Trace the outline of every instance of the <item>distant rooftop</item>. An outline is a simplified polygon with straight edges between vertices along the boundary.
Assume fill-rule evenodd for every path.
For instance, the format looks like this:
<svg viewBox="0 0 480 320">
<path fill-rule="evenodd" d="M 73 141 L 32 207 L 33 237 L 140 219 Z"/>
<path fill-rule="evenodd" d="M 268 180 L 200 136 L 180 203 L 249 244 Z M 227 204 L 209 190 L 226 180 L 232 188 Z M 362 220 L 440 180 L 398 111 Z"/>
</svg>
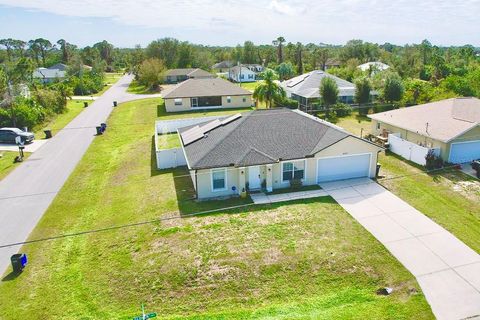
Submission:
<svg viewBox="0 0 480 320">
<path fill-rule="evenodd" d="M 298 76 L 286 81 L 281 82 L 281 86 L 288 92 L 302 97 L 309 98 L 319 98 L 320 96 L 319 89 L 321 82 L 324 77 L 332 78 L 336 82 L 339 89 L 339 96 L 353 96 L 355 92 L 355 86 L 354 84 L 335 76 L 323 71 L 319 70 L 315 70 L 308 73 Z"/>
<path fill-rule="evenodd" d="M 244 89 L 226 80 L 219 78 L 200 78 L 198 79 L 192 78 L 178 84 L 163 94 L 164 99 L 191 97 L 221 96 L 251 95 L 251 92 Z"/>
</svg>

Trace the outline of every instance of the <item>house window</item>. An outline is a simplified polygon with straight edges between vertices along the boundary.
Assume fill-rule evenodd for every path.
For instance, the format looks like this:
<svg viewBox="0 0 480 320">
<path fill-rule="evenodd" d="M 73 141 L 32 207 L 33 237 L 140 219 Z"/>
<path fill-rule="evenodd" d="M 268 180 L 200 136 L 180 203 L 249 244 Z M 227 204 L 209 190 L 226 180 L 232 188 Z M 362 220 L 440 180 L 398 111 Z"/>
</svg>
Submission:
<svg viewBox="0 0 480 320">
<path fill-rule="evenodd" d="M 221 191 L 226 190 L 226 169 L 215 169 L 213 170 L 212 171 L 212 190 L 215 191 Z"/>
<path fill-rule="evenodd" d="M 191 104 L 192 108 L 194 107 L 198 107 L 198 98 L 194 97 L 196 98 L 191 98 Z"/>
<path fill-rule="evenodd" d="M 241 74 L 240 77 L 240 79 L 244 79 L 244 74 Z"/>
<path fill-rule="evenodd" d="M 380 124 L 378 121 L 376 126 L 377 128 L 378 131 L 380 128 Z"/>
<path fill-rule="evenodd" d="M 283 162 L 282 165 L 282 182 L 286 182 L 295 179 L 303 179 L 304 177 L 305 162 L 306 161 L 302 160 L 301 161 L 289 162 Z"/>
<path fill-rule="evenodd" d="M 174 105 L 177 106 L 181 106 L 182 104 L 182 100 L 181 98 L 178 98 L 174 99 Z"/>
<path fill-rule="evenodd" d="M 242 100 L 244 103 L 246 102 L 246 98 L 244 96 Z"/>
<path fill-rule="evenodd" d="M 248 77 L 248 79 L 253 79 L 254 77 L 254 75 L 253 74 L 249 74 Z"/>
<path fill-rule="evenodd" d="M 227 103 L 231 103 L 231 96 L 227 96 Z"/>
</svg>

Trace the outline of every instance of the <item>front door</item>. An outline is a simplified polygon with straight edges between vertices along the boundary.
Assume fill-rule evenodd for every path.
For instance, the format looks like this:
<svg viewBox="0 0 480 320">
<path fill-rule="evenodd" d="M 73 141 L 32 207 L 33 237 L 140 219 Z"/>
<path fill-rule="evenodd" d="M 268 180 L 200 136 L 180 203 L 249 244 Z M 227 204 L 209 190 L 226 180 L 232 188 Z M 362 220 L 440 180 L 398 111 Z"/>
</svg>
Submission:
<svg viewBox="0 0 480 320">
<path fill-rule="evenodd" d="M 251 190 L 260 189 L 261 187 L 260 169 L 259 166 L 250 166 L 252 167 L 248 167 L 248 169 L 249 175 L 248 173 L 249 181 L 249 189 Z"/>
</svg>

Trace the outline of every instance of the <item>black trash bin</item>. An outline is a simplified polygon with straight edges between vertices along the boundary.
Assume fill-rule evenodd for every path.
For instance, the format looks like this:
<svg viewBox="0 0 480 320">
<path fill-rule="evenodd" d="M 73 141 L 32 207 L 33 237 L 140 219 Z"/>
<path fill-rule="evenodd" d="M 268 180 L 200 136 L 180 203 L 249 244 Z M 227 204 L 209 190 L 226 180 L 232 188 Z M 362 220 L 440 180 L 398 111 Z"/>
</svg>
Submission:
<svg viewBox="0 0 480 320">
<path fill-rule="evenodd" d="M 101 127 L 103 131 L 106 131 L 107 125 L 106 123 L 101 123 Z"/>
<path fill-rule="evenodd" d="M 53 138 L 52 137 L 52 133 L 50 129 L 45 129 L 47 130 L 44 130 L 45 135 L 45 139 Z"/>
<path fill-rule="evenodd" d="M 20 253 L 22 254 L 15 254 L 11 256 L 11 262 L 13 270 L 15 273 L 19 273 L 22 272 L 25 267 L 27 263 L 27 258 L 26 254 Z"/>
<path fill-rule="evenodd" d="M 113 107 L 117 107 L 117 101 L 113 101 Z"/>
<path fill-rule="evenodd" d="M 84 101 L 84 106 L 85 108 L 88 107 L 88 102 L 86 101 Z"/>
<path fill-rule="evenodd" d="M 97 126 L 96 129 L 96 133 L 97 135 L 101 135 L 103 134 L 103 130 L 101 126 Z"/>
<path fill-rule="evenodd" d="M 381 164 L 379 163 L 377 163 L 376 168 L 376 177 L 380 176 L 379 175 L 380 170 L 381 166 Z"/>
</svg>

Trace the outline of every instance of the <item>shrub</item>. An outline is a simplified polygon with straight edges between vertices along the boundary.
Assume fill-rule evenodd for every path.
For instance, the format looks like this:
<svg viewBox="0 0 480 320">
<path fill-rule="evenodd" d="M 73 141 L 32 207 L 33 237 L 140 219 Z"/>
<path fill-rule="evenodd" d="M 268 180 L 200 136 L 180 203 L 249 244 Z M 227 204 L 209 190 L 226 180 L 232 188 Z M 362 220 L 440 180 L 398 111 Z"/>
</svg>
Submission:
<svg viewBox="0 0 480 320">
<path fill-rule="evenodd" d="M 18 98 L 7 108 L 0 108 L 0 127 L 6 126 L 25 127 L 32 127 L 45 119 L 45 110 L 31 99 L 23 98 Z"/>
<path fill-rule="evenodd" d="M 332 109 L 335 113 L 337 117 L 342 117 L 350 115 L 352 111 L 352 107 L 350 105 L 343 103 L 338 103 L 334 105 L 333 105 Z"/>
<path fill-rule="evenodd" d="M 61 93 L 55 90 L 45 89 L 39 89 L 35 92 L 34 96 L 37 103 L 44 108 L 46 114 L 61 113 L 65 111 L 66 107 L 66 101 L 64 97 L 63 97 Z"/>
<path fill-rule="evenodd" d="M 302 187 L 302 183 L 303 184 L 301 179 L 293 179 L 291 180 L 290 181 L 290 187 L 293 189 L 300 189 Z"/>
</svg>

